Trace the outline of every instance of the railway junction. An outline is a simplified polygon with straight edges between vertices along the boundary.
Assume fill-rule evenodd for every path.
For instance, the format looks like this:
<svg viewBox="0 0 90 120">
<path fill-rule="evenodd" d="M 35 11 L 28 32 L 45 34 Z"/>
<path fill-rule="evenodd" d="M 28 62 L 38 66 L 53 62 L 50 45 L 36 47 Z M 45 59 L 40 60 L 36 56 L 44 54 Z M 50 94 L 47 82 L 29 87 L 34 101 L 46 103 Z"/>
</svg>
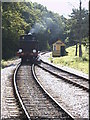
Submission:
<svg viewBox="0 0 90 120">
<path fill-rule="evenodd" d="M 52 67 L 52 64 L 47 64 L 49 55 L 51 55 L 48 53 L 44 55 L 41 55 L 41 59 L 45 61 L 40 63 L 40 65 L 31 66 L 30 64 L 24 65 L 26 64 L 21 65 L 18 69 L 17 65 L 20 63 L 20 59 L 13 61 L 13 63 L 7 67 L 1 70 L 1 119 L 3 120 L 7 119 L 16 120 L 26 120 L 24 119 L 35 120 L 46 119 L 46 120 L 50 119 L 61 120 L 65 120 L 69 119 L 76 120 L 80 119 L 83 120 L 89 120 L 89 84 L 88 77 L 87 75 L 80 72 L 77 72 L 73 69 L 62 67 L 59 69 L 53 65 Z M 19 93 L 20 97 L 20 99 L 17 94 L 16 90 L 16 88 Z M 64 71 L 72 71 L 72 75 L 68 72 L 67 73 Z M 73 73 L 77 74 L 76 77 Z M 21 100 L 23 102 L 18 102 L 18 100 L 20 101 Z M 15 85 L 19 87 L 15 88 Z M 16 70 L 19 70 L 15 73 L 15 72 Z M 62 68 L 62 71 L 59 70 Z"/>
</svg>

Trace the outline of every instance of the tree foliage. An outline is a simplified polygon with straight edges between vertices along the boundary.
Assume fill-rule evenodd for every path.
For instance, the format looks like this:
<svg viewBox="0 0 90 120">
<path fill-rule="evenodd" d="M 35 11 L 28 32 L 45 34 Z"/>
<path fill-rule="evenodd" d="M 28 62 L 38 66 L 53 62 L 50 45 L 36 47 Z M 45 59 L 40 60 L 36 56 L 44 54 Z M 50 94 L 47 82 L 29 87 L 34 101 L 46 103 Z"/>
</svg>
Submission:
<svg viewBox="0 0 90 120">
<path fill-rule="evenodd" d="M 72 12 L 70 16 L 71 18 L 67 20 L 66 27 L 66 31 L 65 31 L 67 35 L 68 39 L 67 37 L 66 42 L 68 42 L 69 46 L 71 44 L 72 45 L 78 43 L 79 43 L 79 39 L 81 38 L 83 44 L 85 42 L 83 38 L 88 37 L 89 27 L 89 15 L 88 10 L 82 9 L 81 12 L 81 21 L 80 20 L 80 10 L 76 9 L 72 9 Z M 81 27 L 80 25 L 80 21 L 81 23 Z M 80 34 L 81 31 L 81 36 Z"/>
<path fill-rule="evenodd" d="M 39 42 L 39 49 L 41 50 L 50 49 L 52 45 L 57 39 L 61 39 L 64 42 L 66 42 L 66 44 L 71 45 L 77 41 L 79 37 L 78 31 L 79 29 L 79 20 L 78 22 L 79 16 L 79 10 L 75 9 L 72 10 L 71 18 L 70 19 L 66 19 L 63 15 L 61 16 L 58 14 L 47 10 L 47 8 L 40 4 L 29 2 L 3 2 L 2 5 L 2 58 L 7 59 L 15 55 L 16 52 L 18 48 L 18 43 L 20 35 L 29 33 L 29 32 L 33 33 L 33 32 L 37 34 L 37 38 Z M 82 11 L 82 22 L 81 20 L 82 28 L 82 36 L 84 42 L 88 36 L 88 11 L 84 9 Z"/>
<path fill-rule="evenodd" d="M 16 3 L 12 4 L 14 3 L 2 3 L 3 7 L 2 5 L 3 10 L 2 17 L 2 57 L 5 58 L 9 58 L 15 55 L 15 51 L 17 50 L 18 44 L 18 40 L 20 35 L 25 33 L 25 29 L 26 30 L 28 26 L 28 22 L 27 24 L 22 17 L 21 13 L 19 12 L 18 5 L 20 4 Z"/>
<path fill-rule="evenodd" d="M 18 3 L 20 2 L 8 2 L 10 3 L 5 2 L 7 3 L 2 3 L 2 10 L 3 8 L 2 17 L 2 57 L 4 58 L 8 58 L 14 56 L 18 47 L 18 42 L 20 35 L 25 34 L 27 34 L 29 32 L 35 32 L 37 34 L 39 42 L 39 46 L 40 50 L 50 48 L 51 43 L 57 39 L 55 38 L 59 38 L 59 36 L 62 40 L 63 36 L 63 26 L 62 21 L 59 15 L 57 14 L 52 13 L 52 12 L 47 10 L 47 8 L 39 4 L 30 2 L 26 3 L 24 2 Z M 45 47 L 42 47 L 43 46 Z"/>
</svg>

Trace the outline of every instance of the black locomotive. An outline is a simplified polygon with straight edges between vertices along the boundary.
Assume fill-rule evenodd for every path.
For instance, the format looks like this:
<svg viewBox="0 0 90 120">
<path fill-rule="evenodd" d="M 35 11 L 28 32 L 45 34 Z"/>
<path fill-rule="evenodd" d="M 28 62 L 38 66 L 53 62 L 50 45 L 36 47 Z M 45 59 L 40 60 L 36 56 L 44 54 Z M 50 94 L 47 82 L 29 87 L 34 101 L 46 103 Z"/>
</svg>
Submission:
<svg viewBox="0 0 90 120">
<path fill-rule="evenodd" d="M 19 49 L 17 53 L 17 57 L 18 55 L 20 59 L 21 58 L 22 63 L 29 61 L 32 63 L 39 62 L 40 62 L 40 60 L 38 54 L 38 40 L 36 38 L 35 34 L 26 34 L 28 35 L 24 35 L 20 36 L 19 45 Z"/>
</svg>

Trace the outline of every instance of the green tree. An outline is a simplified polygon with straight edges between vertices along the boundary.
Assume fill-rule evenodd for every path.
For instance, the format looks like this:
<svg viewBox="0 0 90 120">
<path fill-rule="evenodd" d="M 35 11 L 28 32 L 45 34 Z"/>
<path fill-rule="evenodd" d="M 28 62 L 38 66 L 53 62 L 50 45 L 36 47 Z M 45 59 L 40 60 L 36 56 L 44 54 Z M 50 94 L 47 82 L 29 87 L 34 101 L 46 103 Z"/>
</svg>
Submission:
<svg viewBox="0 0 90 120">
<path fill-rule="evenodd" d="M 25 34 L 25 30 L 27 29 L 28 25 L 21 16 L 20 12 L 18 12 L 17 5 L 18 7 L 18 3 L 13 3 L 15 4 L 11 3 L 2 3 L 2 10 L 3 8 L 2 17 L 2 58 L 6 59 L 11 57 L 15 55 L 15 51 L 17 50 L 18 45 L 18 41 L 19 37 L 21 34 Z"/>
<path fill-rule="evenodd" d="M 87 9 L 86 11 L 83 7 L 83 9 L 81 9 L 81 11 L 77 9 L 72 9 L 72 11 L 71 16 L 70 14 L 71 19 L 68 19 L 66 24 L 65 31 L 67 35 L 68 39 L 65 40 L 70 44 L 68 45 L 72 45 L 79 43 L 79 48 L 80 46 L 79 53 L 80 58 L 82 55 L 81 47 L 81 43 L 85 42 L 84 41 L 84 39 L 82 38 L 88 37 L 89 25 L 89 21 L 88 20 L 89 14 Z M 76 44 L 76 49 L 77 49 L 77 45 Z"/>
</svg>

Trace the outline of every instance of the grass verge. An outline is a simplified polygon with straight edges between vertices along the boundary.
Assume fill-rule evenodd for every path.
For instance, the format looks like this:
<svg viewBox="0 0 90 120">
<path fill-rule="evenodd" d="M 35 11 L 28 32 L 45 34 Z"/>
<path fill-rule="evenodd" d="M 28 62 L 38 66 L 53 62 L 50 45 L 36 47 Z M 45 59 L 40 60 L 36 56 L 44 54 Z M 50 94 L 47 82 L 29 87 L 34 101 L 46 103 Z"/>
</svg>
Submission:
<svg viewBox="0 0 90 120">
<path fill-rule="evenodd" d="M 82 57 L 77 56 L 79 55 L 75 56 L 75 51 L 76 47 L 75 46 L 69 47 L 65 50 L 69 53 L 68 54 L 67 56 L 59 57 L 53 57 L 53 59 L 51 54 L 51 58 L 50 56 L 49 60 L 52 60 L 54 64 L 56 64 L 66 66 L 77 69 L 78 70 L 83 72 L 84 73 L 89 74 L 89 55 L 88 50 L 87 52 L 85 48 L 82 44 Z"/>
<path fill-rule="evenodd" d="M 2 58 L 1 63 L 1 67 L 2 69 L 9 66 L 11 64 L 13 64 L 14 60 L 18 59 L 15 57 L 7 60 L 3 60 Z"/>
</svg>

